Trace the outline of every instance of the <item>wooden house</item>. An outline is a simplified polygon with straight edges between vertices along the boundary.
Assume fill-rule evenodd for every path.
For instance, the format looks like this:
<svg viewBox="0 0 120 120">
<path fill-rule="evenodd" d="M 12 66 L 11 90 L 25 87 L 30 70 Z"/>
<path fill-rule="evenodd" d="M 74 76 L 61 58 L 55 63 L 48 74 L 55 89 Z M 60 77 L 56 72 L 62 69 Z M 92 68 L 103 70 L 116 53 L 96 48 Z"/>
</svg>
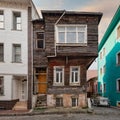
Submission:
<svg viewBox="0 0 120 120">
<path fill-rule="evenodd" d="M 98 25 L 102 16 L 102 13 L 96 12 L 82 12 L 59 10 L 55 10 L 51 11 L 47 10 L 42 10 L 42 19 L 33 21 L 33 55 L 34 89 L 34 94 L 38 94 L 40 99 L 43 94 L 45 97 L 47 107 L 84 107 L 87 105 L 86 102 L 87 97 L 86 84 L 87 86 L 86 73 L 88 68 L 98 55 L 97 51 L 98 45 Z"/>
</svg>

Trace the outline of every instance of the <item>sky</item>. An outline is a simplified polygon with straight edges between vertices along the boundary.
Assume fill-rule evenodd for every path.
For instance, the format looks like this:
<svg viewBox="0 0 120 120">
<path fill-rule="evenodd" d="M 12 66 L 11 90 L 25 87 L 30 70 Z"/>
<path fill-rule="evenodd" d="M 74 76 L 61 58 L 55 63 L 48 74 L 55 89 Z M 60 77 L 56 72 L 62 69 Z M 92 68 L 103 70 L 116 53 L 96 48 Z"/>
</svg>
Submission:
<svg viewBox="0 0 120 120">
<path fill-rule="evenodd" d="M 103 14 L 102 18 L 99 24 L 99 39 L 98 37 L 99 42 L 100 42 L 109 24 L 115 13 L 117 9 L 120 4 L 120 0 L 33 0 L 38 11 L 43 10 L 65 10 L 76 11 L 93 12 L 102 12 Z M 91 69 L 97 69 L 97 62 L 96 62 L 92 65 Z"/>
</svg>

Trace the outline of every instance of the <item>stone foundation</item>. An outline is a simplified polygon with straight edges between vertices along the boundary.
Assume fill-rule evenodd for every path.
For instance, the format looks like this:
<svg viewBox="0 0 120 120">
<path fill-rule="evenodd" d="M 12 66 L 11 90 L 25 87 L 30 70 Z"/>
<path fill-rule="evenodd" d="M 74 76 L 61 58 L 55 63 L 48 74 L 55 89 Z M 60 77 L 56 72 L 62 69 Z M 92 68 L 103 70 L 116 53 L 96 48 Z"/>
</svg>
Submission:
<svg viewBox="0 0 120 120">
<path fill-rule="evenodd" d="M 72 107 L 72 99 L 71 101 L 72 97 L 77 98 L 78 98 L 78 106 L 75 107 L 86 107 L 87 106 L 86 101 L 86 94 L 81 94 L 77 95 L 73 94 L 62 94 L 56 95 L 52 94 L 48 94 L 47 97 L 47 106 L 50 107 L 56 107 L 56 98 L 62 98 L 63 100 L 63 107 L 67 107 L 65 108 L 70 107 Z"/>
</svg>

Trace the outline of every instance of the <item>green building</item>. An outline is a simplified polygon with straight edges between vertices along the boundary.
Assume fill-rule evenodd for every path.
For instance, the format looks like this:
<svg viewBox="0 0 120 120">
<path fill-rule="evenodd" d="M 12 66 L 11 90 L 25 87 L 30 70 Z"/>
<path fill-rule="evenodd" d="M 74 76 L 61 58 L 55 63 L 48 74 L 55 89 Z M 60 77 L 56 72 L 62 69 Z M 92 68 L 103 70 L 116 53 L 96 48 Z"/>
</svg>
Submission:
<svg viewBox="0 0 120 120">
<path fill-rule="evenodd" d="M 109 98 L 112 106 L 119 106 L 120 108 L 120 6 L 119 6 L 114 16 L 105 33 L 102 39 L 98 49 L 99 54 L 98 61 L 98 91 L 102 96 L 107 97 Z"/>
</svg>

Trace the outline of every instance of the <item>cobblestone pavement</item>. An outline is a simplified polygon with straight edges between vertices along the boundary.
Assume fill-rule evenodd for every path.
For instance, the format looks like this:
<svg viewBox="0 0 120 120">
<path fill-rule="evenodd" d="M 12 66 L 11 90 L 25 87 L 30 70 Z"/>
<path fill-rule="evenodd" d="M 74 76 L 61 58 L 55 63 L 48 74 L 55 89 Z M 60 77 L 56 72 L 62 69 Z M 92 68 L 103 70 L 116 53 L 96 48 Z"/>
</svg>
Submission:
<svg viewBox="0 0 120 120">
<path fill-rule="evenodd" d="M 95 107 L 96 115 L 95 113 L 91 114 L 84 113 L 83 115 L 83 113 L 75 114 L 63 114 L 59 115 L 55 114 L 47 115 L 41 115 L 25 116 L 11 116 L 7 117 L 7 116 L 2 117 L 1 115 L 0 120 L 102 120 L 100 119 L 105 120 L 120 120 L 120 111 L 119 109 L 109 108 L 99 107 Z"/>
</svg>

